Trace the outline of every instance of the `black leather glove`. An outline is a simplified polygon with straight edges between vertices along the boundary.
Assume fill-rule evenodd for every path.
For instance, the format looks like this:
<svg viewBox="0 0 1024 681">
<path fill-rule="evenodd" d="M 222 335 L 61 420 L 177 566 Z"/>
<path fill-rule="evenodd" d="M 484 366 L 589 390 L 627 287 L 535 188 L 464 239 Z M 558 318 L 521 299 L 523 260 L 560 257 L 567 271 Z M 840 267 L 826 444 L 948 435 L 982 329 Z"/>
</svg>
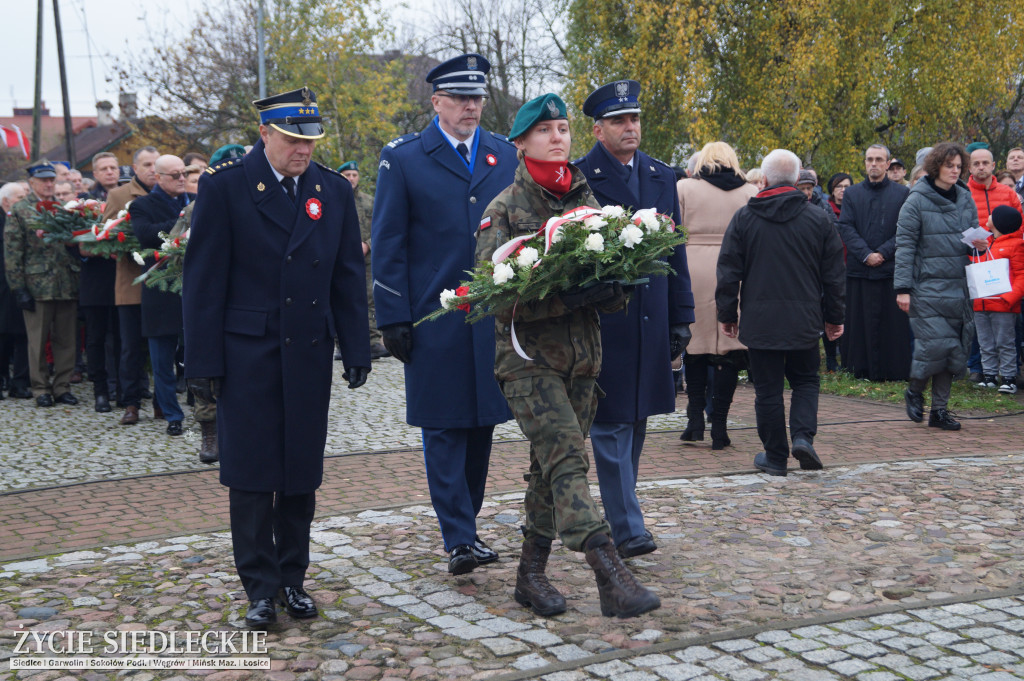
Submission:
<svg viewBox="0 0 1024 681">
<path fill-rule="evenodd" d="M 621 285 L 617 282 L 607 283 L 601 282 L 583 288 L 575 287 L 559 294 L 563 304 L 571 311 L 587 305 L 598 305 L 606 307 L 614 303 L 617 298 L 624 299 L 625 295 Z"/>
<path fill-rule="evenodd" d="M 403 363 L 407 364 L 411 362 L 411 352 L 413 344 L 412 335 L 412 324 L 409 322 L 403 322 L 380 328 L 383 343 L 387 350 L 396 358 Z"/>
<path fill-rule="evenodd" d="M 35 312 L 35 301 L 34 299 L 27 289 L 18 289 L 13 292 L 16 305 L 19 309 L 31 312 Z"/>
<path fill-rule="evenodd" d="M 216 378 L 191 378 L 187 380 L 187 385 L 190 391 L 198 398 L 208 403 L 216 403 L 219 392 L 219 385 L 220 379 Z"/>
<path fill-rule="evenodd" d="M 365 384 L 370 368 L 368 367 L 353 367 L 343 372 L 343 379 L 349 381 L 348 388 L 351 389 L 358 388 Z"/>
<path fill-rule="evenodd" d="M 670 329 L 670 344 L 671 360 L 673 361 L 681 355 L 688 345 L 692 337 L 689 324 L 673 325 Z"/>
</svg>

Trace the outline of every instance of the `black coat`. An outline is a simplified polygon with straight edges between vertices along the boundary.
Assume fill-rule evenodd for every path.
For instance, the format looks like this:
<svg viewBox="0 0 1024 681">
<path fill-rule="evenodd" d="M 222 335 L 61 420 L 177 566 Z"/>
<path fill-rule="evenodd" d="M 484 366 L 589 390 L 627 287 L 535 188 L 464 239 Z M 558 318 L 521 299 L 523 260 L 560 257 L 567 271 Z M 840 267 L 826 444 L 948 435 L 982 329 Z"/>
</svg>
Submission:
<svg viewBox="0 0 1024 681">
<path fill-rule="evenodd" d="M 116 260 L 108 257 L 100 256 L 83 256 L 79 277 L 79 307 L 94 306 L 115 306 L 114 287 L 116 276 Z"/>
<path fill-rule="evenodd" d="M 738 339 L 749 348 L 763 350 L 802 350 L 816 345 L 824 323 L 844 324 L 845 270 L 843 259 L 843 245 L 827 217 L 820 208 L 809 204 L 802 192 L 790 186 L 777 186 L 761 192 L 735 213 L 724 236 L 717 266 L 716 304 L 720 323 L 736 323 L 738 316 L 738 302 L 743 299 Z"/>
<path fill-rule="evenodd" d="M 293 494 L 313 492 L 322 482 L 333 366 L 332 316 L 346 369 L 371 366 L 365 273 L 358 219 L 350 183 L 339 174 L 313 163 L 300 178 L 298 204 L 291 202 L 274 175 L 260 140 L 245 157 L 213 166 L 202 175 L 185 260 L 182 288 L 185 318 L 186 377 L 218 377 L 222 379 L 217 408 L 221 484 L 244 490 Z"/>
<path fill-rule="evenodd" d="M 672 374 L 669 341 L 669 326 L 694 322 L 693 301 L 685 246 L 679 246 L 668 260 L 676 274 L 665 277 L 651 277 L 650 282 L 636 288 L 626 310 L 601 316 L 601 335 L 604 360 L 598 382 L 606 396 L 599 400 L 595 422 L 631 423 L 655 414 L 674 412 L 675 390 Z M 602 205 L 621 205 L 632 209 L 655 208 L 679 225 L 681 218 L 674 174 L 670 167 L 638 151 L 633 162 L 639 177 L 640 197 L 633 196 L 614 164 L 622 165 L 597 142 L 586 156 L 575 163 L 587 178 L 596 199 Z"/>
<path fill-rule="evenodd" d="M 22 310 L 15 305 L 13 294 L 7 281 L 4 260 L 3 230 L 6 222 L 6 214 L 0 210 L 0 334 L 21 335 L 26 335 Z"/>
<path fill-rule="evenodd" d="M 163 241 L 159 235 L 160 232 L 169 233 L 173 228 L 181 211 L 156 188 L 148 194 L 133 201 L 130 210 L 132 230 L 142 247 L 155 249 L 160 247 Z M 143 285 L 141 315 L 142 337 L 170 336 L 181 333 L 183 326 L 181 295 Z M 156 260 L 147 257 L 145 268 L 152 266 Z M 185 205 L 195 198 L 193 194 L 186 194 Z"/>
<path fill-rule="evenodd" d="M 839 233 L 847 249 L 847 276 L 877 280 L 892 279 L 895 265 L 895 237 L 900 210 L 909 193 L 907 187 L 891 181 L 887 177 L 878 183 L 871 183 L 867 179 L 845 190 L 838 225 Z M 867 266 L 863 261 L 873 252 L 879 252 L 886 261 L 876 267 Z"/>
</svg>

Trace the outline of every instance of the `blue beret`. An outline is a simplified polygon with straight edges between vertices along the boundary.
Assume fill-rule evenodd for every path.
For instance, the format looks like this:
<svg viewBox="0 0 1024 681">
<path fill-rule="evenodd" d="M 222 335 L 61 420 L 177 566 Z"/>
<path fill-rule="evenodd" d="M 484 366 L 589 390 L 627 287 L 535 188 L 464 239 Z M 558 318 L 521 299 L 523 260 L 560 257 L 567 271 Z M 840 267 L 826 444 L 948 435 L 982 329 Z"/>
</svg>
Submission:
<svg viewBox="0 0 1024 681">
<path fill-rule="evenodd" d="M 583 113 L 595 120 L 607 117 L 633 113 L 641 113 L 638 98 L 641 91 L 640 83 L 634 80 L 620 80 L 602 86 L 590 94 L 583 105 Z"/>
<path fill-rule="evenodd" d="M 316 96 L 307 86 L 295 90 L 254 101 L 253 104 L 259 112 L 261 125 L 267 125 L 287 135 L 305 139 L 318 139 L 324 136 L 321 117 L 316 102 Z"/>
<path fill-rule="evenodd" d="M 427 74 L 425 81 L 433 85 L 433 91 L 443 90 L 456 94 L 476 96 L 484 96 L 488 94 L 486 88 L 486 75 L 490 69 L 490 63 L 482 56 L 471 52 L 449 60 L 438 65 Z"/>
</svg>

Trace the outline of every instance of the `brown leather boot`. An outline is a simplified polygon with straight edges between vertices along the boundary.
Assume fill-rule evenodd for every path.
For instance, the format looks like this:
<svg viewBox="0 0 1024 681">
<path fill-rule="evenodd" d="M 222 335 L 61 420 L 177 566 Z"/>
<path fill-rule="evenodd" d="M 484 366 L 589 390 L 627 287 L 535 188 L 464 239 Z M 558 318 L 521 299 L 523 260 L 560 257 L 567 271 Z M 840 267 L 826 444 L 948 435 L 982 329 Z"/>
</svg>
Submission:
<svg viewBox="0 0 1024 681">
<path fill-rule="evenodd" d="M 203 463 L 213 463 L 217 462 L 219 457 L 216 421 L 208 422 L 204 421 L 200 423 L 202 438 L 201 447 L 199 453 L 199 460 Z"/>
<path fill-rule="evenodd" d="M 610 537 L 605 534 L 595 534 L 586 542 L 586 559 L 594 571 L 598 585 L 602 615 L 610 617 L 629 618 L 659 608 L 661 604 L 657 596 L 638 582 L 617 554 Z"/>
<path fill-rule="evenodd" d="M 537 614 L 543 616 L 553 616 L 566 611 L 566 600 L 550 583 L 545 574 L 545 570 L 551 547 L 551 540 L 543 537 L 534 537 L 523 542 L 514 595 L 516 601 L 522 605 L 530 608 Z"/>
<path fill-rule="evenodd" d="M 139 420 L 139 411 L 137 406 L 127 406 L 123 415 L 120 421 L 120 425 L 129 425 L 136 424 Z"/>
</svg>

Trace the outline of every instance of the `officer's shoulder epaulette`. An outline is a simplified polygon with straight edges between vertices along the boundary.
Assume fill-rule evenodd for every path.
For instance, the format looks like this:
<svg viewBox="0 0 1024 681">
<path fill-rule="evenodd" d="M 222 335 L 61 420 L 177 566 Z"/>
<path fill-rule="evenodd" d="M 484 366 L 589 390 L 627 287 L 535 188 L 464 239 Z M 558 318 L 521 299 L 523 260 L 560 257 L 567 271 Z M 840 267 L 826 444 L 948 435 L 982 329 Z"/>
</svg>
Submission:
<svg viewBox="0 0 1024 681">
<path fill-rule="evenodd" d="M 512 142 L 503 134 L 491 131 L 490 134 L 497 140 L 503 142 L 512 146 L 515 144 Z"/>
<path fill-rule="evenodd" d="M 387 143 L 386 147 L 393 149 L 405 144 L 406 144 L 419 138 L 420 134 L 419 132 L 412 132 L 414 133 L 409 133 L 396 138 Z"/>
<path fill-rule="evenodd" d="M 652 157 L 648 157 L 657 165 L 659 165 L 672 172 L 672 167 L 667 163 L 659 159 Z"/>
<path fill-rule="evenodd" d="M 325 165 L 319 162 L 314 163 L 322 170 L 330 173 L 348 181 L 340 172 L 335 169 Z"/>
<path fill-rule="evenodd" d="M 242 158 L 232 158 L 217 164 L 217 165 L 208 167 L 205 172 L 209 174 L 214 174 L 228 169 L 234 167 L 241 167 Z"/>
</svg>

